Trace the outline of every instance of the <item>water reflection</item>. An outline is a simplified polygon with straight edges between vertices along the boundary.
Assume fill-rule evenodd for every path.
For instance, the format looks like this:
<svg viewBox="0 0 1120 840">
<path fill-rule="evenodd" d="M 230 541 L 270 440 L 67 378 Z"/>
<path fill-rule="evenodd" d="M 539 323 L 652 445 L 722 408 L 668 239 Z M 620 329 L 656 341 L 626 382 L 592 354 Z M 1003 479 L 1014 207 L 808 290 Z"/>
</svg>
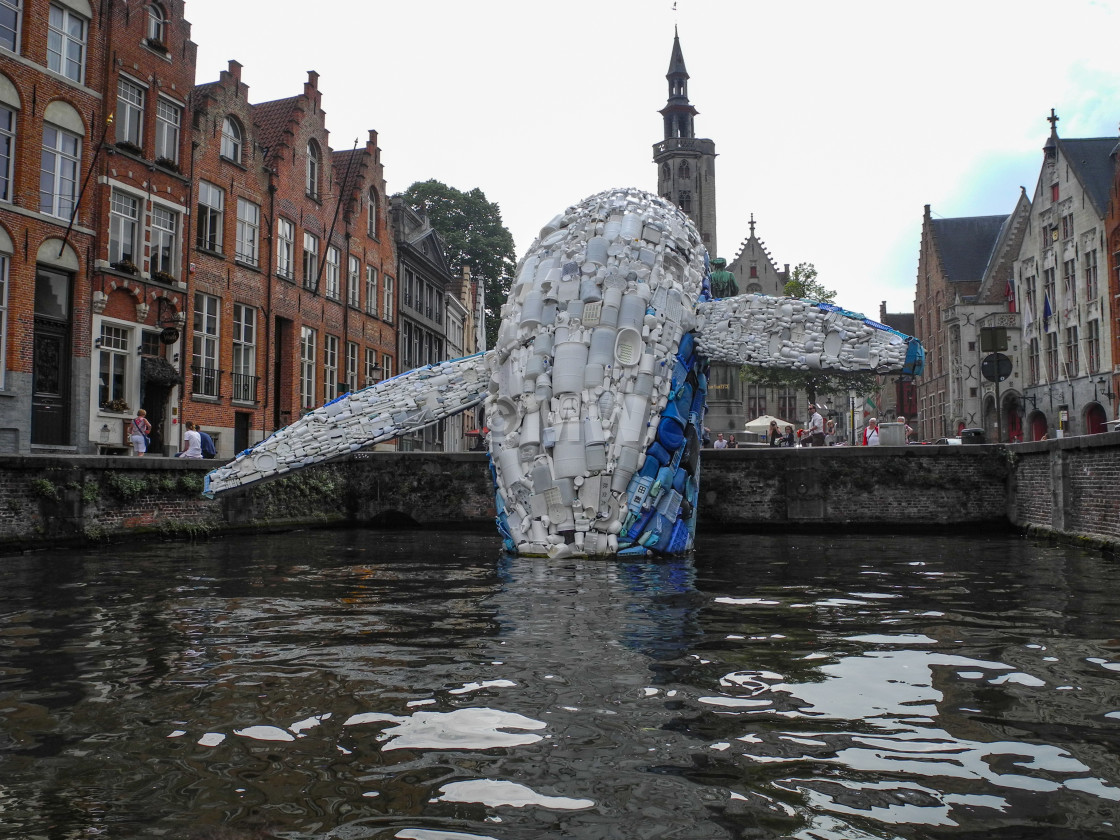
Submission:
<svg viewBox="0 0 1120 840">
<path fill-rule="evenodd" d="M 506 840 L 545 836 L 592 838 L 930 838 L 984 834 L 1042 838 L 1063 830 L 1081 837 L 1116 837 L 1120 810 L 1117 602 L 1108 565 L 1096 555 L 1008 539 L 709 537 L 693 561 L 612 563 L 497 557 L 491 534 L 339 532 L 8 559 L 0 615 L 0 837 L 239 837 Z"/>
</svg>

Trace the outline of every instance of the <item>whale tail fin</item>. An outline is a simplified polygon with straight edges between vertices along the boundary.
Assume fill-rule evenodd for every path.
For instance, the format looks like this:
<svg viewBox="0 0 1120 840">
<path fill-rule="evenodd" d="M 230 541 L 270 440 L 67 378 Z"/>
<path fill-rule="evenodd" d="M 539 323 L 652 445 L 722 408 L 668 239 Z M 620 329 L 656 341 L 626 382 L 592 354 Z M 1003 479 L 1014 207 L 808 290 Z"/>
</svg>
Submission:
<svg viewBox="0 0 1120 840">
<path fill-rule="evenodd" d="M 702 301 L 698 306 L 697 342 L 701 350 L 711 361 L 779 368 L 841 372 L 901 373 L 916 376 L 922 374 L 925 353 L 920 342 L 887 326 L 831 304 L 754 294 Z"/>
<path fill-rule="evenodd" d="M 205 478 L 204 495 L 211 498 L 220 493 L 279 477 L 293 470 L 345 456 L 380 442 L 413 432 L 478 405 L 486 395 L 490 375 L 487 362 L 488 351 L 459 359 L 415 369 L 356 392 L 348 393 L 305 415 L 239 455 L 231 462 L 210 472 Z"/>
</svg>

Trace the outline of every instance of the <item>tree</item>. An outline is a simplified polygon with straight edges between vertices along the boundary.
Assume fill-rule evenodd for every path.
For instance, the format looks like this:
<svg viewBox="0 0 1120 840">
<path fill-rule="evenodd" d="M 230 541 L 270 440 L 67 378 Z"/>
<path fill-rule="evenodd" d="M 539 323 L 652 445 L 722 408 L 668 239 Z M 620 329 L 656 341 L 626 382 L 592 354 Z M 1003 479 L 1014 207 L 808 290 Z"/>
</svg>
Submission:
<svg viewBox="0 0 1120 840">
<path fill-rule="evenodd" d="M 825 288 L 818 278 L 818 272 L 813 263 L 802 262 L 795 267 L 791 273 L 790 278 L 784 286 L 784 292 L 786 296 L 810 300 L 816 302 L 833 303 L 837 291 Z"/>
<path fill-rule="evenodd" d="M 401 196 L 415 210 L 425 212 L 432 226 L 446 241 L 451 270 L 459 274 L 464 266 L 470 266 L 472 276 L 479 278 L 483 284 L 487 348 L 494 345 L 498 330 L 501 306 L 505 302 L 516 265 L 514 240 L 508 229 L 503 225 L 499 206 L 487 200 L 481 189 L 477 188 L 464 192 L 433 179 L 412 184 Z"/>
<path fill-rule="evenodd" d="M 741 373 L 743 380 L 768 388 L 791 388 L 806 391 L 810 402 L 817 403 L 818 395 L 846 391 L 854 389 L 861 393 L 871 393 L 879 388 L 877 376 L 872 372 L 848 373 L 821 371 L 798 371 L 783 369 L 743 366 Z M 812 263 L 802 262 L 793 269 L 784 289 L 784 295 L 824 303 L 832 303 L 837 291 L 825 287 L 818 279 L 818 271 Z"/>
</svg>

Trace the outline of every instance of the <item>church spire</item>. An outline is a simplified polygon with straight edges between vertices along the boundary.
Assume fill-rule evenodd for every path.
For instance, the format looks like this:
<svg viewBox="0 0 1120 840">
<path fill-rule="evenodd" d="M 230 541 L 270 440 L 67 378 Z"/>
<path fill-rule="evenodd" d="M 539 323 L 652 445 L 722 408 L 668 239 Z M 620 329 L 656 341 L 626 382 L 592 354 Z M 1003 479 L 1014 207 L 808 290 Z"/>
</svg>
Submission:
<svg viewBox="0 0 1120 840">
<path fill-rule="evenodd" d="M 668 81 L 668 100 L 666 106 L 660 111 L 664 118 L 664 139 L 686 139 L 695 137 L 693 119 L 698 112 L 689 102 L 687 87 L 689 76 L 685 64 L 676 26 L 669 68 L 666 77 Z"/>
</svg>

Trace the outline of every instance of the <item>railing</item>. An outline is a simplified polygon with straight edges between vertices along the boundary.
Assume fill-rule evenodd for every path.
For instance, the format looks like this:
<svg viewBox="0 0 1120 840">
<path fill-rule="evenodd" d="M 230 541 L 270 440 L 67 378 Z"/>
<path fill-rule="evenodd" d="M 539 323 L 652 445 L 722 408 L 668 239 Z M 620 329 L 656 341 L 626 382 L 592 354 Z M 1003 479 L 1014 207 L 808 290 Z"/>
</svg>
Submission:
<svg viewBox="0 0 1120 840">
<path fill-rule="evenodd" d="M 220 397 L 219 387 L 222 371 L 215 368 L 192 366 L 192 394 L 210 397 Z"/>
<path fill-rule="evenodd" d="M 258 383 L 260 378 L 256 376 L 245 374 L 234 373 L 232 376 L 232 390 L 231 399 L 234 401 L 252 403 L 257 401 L 257 391 Z"/>
</svg>

